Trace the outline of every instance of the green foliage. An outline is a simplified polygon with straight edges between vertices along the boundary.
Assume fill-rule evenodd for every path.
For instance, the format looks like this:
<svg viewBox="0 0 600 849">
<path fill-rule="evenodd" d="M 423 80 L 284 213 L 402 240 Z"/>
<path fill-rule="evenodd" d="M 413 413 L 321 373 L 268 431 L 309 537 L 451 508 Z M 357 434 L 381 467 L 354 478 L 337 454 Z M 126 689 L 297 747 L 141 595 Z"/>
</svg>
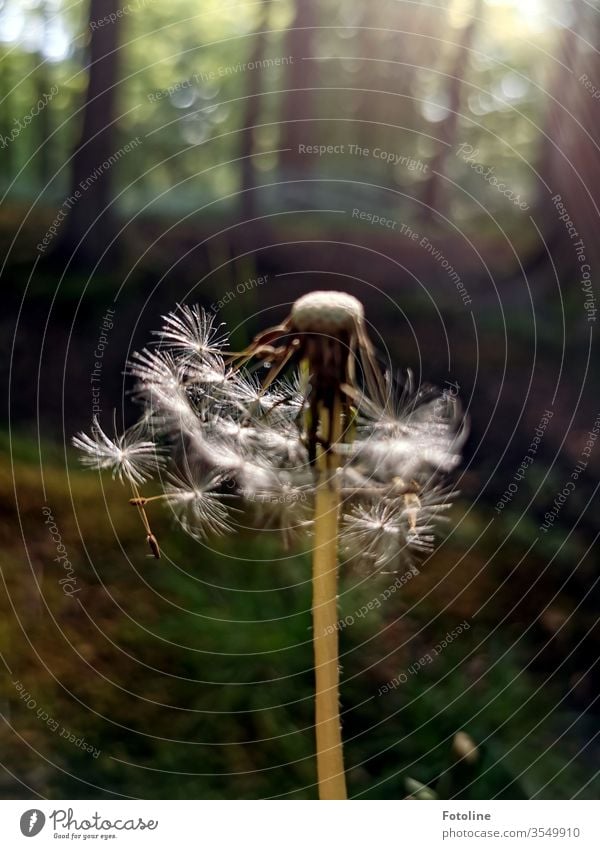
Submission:
<svg viewBox="0 0 600 849">
<path fill-rule="evenodd" d="M 266 532 L 225 541 L 217 551 L 192 542 L 157 512 L 154 521 L 165 555 L 160 562 L 147 558 L 143 534 L 121 487 L 71 469 L 68 484 L 77 510 L 73 514 L 60 465 L 45 464 L 47 496 L 81 591 L 70 599 L 60 591 L 52 543 L 39 512 L 35 463 L 20 462 L 16 468 L 21 512 L 31 566 L 16 541 L 7 542 L 3 572 L 10 595 L 2 601 L 3 643 L 14 681 L 20 681 L 42 709 L 66 731 L 63 737 L 27 708 L 13 684 L 5 682 L 3 698 L 14 733 L 5 725 L 0 735 L 4 758 L 28 787 L 51 798 L 111 796 L 211 798 L 315 797 L 309 566 L 308 555 L 285 553 Z M 433 788 L 439 796 L 567 798 L 588 780 L 583 767 L 570 762 L 569 742 L 557 733 L 564 714 L 549 709 L 559 700 L 550 683 L 541 687 L 503 633 L 485 642 L 486 629 L 475 622 L 432 660 L 406 676 L 406 683 L 379 695 L 380 688 L 425 656 L 464 616 L 449 611 L 442 615 L 422 602 L 424 572 L 402 590 L 341 630 L 343 722 L 350 794 L 363 798 L 399 798 L 411 792 L 409 778 Z M 394 575 L 371 576 L 345 568 L 340 601 L 341 618 L 354 614 L 393 583 Z M 457 784 L 450 750 L 458 731 L 467 731 L 481 753 L 476 769 Z M 25 789 L 6 775 L 1 788 L 4 797 L 23 797 Z M 70 733 L 101 752 L 97 758 L 65 738 Z M 429 568 L 443 571 L 448 565 L 433 561 Z M 107 509 L 98 510 L 98 499 L 106 498 Z"/>
<path fill-rule="evenodd" d="M 196 212 L 202 206 L 211 217 L 223 215 L 234 204 L 230 197 L 239 187 L 240 130 L 245 119 L 245 97 L 252 75 L 259 77 L 259 123 L 253 143 L 256 154 L 280 149 L 283 129 L 280 121 L 289 68 L 290 45 L 287 29 L 294 17 L 293 2 L 271 3 L 265 38 L 265 58 L 276 63 L 249 70 L 256 30 L 264 26 L 258 3 L 235 8 L 209 1 L 196 10 L 185 0 L 172 0 L 168 5 L 147 1 L 121 17 L 120 82 L 117 95 L 120 119 L 114 142 L 115 151 L 138 135 L 144 143 L 117 166 L 119 205 L 127 213 L 144 208 L 144 213 Z M 321 120 L 318 138 L 305 138 L 300 124 L 297 141 L 324 144 L 356 144 L 395 153 L 426 164 L 437 151 L 440 122 L 447 116 L 447 90 L 458 43 L 453 36 L 466 24 L 468 9 L 452 4 L 425 27 L 418 4 L 394 16 L 383 6 L 365 12 L 356 4 L 339 5 L 329 0 L 317 6 L 321 29 L 314 34 L 313 54 L 329 57 L 315 106 Z M 465 143 L 478 151 L 477 159 L 529 196 L 536 176 L 528 163 L 534 158 L 545 104 L 535 88 L 545 82 L 549 67 L 539 57 L 556 43 L 556 29 L 538 30 L 516 8 L 484 5 L 464 81 L 464 113 L 456 132 L 456 144 Z M 0 122 L 6 128 L 27 113 L 42 89 L 57 85 L 58 94 L 47 107 L 51 136 L 47 143 L 51 181 L 43 193 L 46 204 L 63 200 L 69 189 L 68 157 L 79 135 L 86 74 L 82 66 L 89 35 L 86 3 L 60 4 L 56 12 L 42 0 L 16 12 L 17 0 L 7 0 L 0 21 L 7 33 L 1 63 L 9 93 L 0 107 Z M 311 170 L 342 181 L 357 180 L 391 189 L 416 191 L 427 178 L 426 169 L 392 166 L 376 156 L 358 156 L 346 154 L 312 163 Z M 450 178 L 459 182 L 462 190 L 454 193 L 452 215 L 459 218 L 476 215 L 484 228 L 491 212 L 506 214 L 504 199 L 461 162 L 453 148 L 448 160 Z M 25 168 L 10 191 L 28 197 L 42 185 L 33 155 L 41 141 L 41 122 L 33 122 L 11 148 L 10 172 L 2 175 L 7 182 Z M 255 159 L 260 178 L 269 183 L 280 172 L 281 162 L 275 153 Z M 402 206 L 402 194 L 381 190 L 379 208 Z M 383 95 L 385 91 L 398 109 L 383 119 L 376 111 Z M 49 15 L 51 37 L 43 39 L 40 18 Z M 481 200 L 488 212 L 478 211 L 469 194 Z M 23 42 L 19 34 L 27 27 L 35 34 Z M 350 185 L 340 184 L 336 190 L 346 197 Z M 292 57 L 294 62 L 309 64 L 307 57 Z"/>
</svg>

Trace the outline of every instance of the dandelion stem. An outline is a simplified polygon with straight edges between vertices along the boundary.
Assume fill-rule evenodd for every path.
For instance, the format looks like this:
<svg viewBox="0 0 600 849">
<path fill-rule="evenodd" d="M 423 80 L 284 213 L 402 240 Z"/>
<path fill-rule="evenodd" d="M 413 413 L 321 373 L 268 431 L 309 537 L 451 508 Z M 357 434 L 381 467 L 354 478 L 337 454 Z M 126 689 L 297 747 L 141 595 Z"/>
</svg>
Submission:
<svg viewBox="0 0 600 849">
<path fill-rule="evenodd" d="M 313 567 L 313 634 L 316 690 L 315 701 L 315 714 L 317 769 L 320 800 L 338 800 L 347 798 L 344 769 L 339 706 L 339 669 L 337 620 L 338 542 L 340 503 L 340 488 L 334 451 L 319 451 L 317 462 L 318 478 L 315 501 Z M 323 407 L 320 411 L 321 432 L 329 434 L 331 446 L 335 444 L 342 436 L 341 406 L 338 400 L 333 407 L 331 428 L 328 421 L 328 413 Z"/>
</svg>

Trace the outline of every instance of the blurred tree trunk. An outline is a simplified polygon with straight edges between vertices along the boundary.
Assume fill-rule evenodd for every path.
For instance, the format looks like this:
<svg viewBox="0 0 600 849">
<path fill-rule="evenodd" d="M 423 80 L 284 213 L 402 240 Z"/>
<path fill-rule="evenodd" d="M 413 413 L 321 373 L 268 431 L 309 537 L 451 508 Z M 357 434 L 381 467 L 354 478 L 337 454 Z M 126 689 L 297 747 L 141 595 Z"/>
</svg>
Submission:
<svg viewBox="0 0 600 849">
<path fill-rule="evenodd" d="M 261 71 L 257 69 L 249 73 L 244 117 L 242 126 L 240 155 L 242 159 L 241 164 L 241 196 L 240 200 L 242 219 L 248 220 L 256 216 L 255 171 L 253 157 L 255 132 L 254 128 L 258 122 L 261 110 Z M 269 15 L 271 0 L 262 0 L 260 18 L 254 37 L 253 49 L 249 61 L 258 65 L 265 57 L 267 37 L 264 31 L 268 28 Z"/>
<path fill-rule="evenodd" d="M 385 30 L 389 22 L 389 10 L 384 4 L 379 8 L 377 19 L 373 19 L 374 8 L 365 6 L 360 35 L 361 55 L 375 61 L 366 61 L 361 78 L 361 86 L 364 78 L 366 91 L 357 95 L 359 106 L 357 110 L 360 117 L 373 122 L 362 124 L 359 131 L 362 147 L 371 147 L 375 133 L 382 147 L 392 150 L 396 149 L 400 138 L 403 146 L 399 153 L 408 154 L 416 146 L 415 137 L 404 137 L 391 125 L 398 124 L 408 127 L 420 126 L 422 119 L 418 111 L 419 103 L 413 99 L 415 81 L 423 75 L 419 67 L 435 67 L 439 46 L 435 39 L 440 38 L 445 19 L 430 6 L 418 4 L 403 10 L 402 21 L 395 24 L 398 30 L 382 42 L 379 30 Z M 389 91 L 393 94 L 378 95 L 378 90 Z M 398 117 L 391 113 L 395 103 Z"/>
<path fill-rule="evenodd" d="M 37 175 L 42 187 L 46 185 L 52 176 L 50 150 L 51 122 L 51 109 L 47 106 L 39 111 L 36 119 L 38 151 L 36 155 L 36 167 Z M 50 76 L 48 72 L 48 65 L 41 50 L 34 53 L 35 68 L 33 76 L 35 84 L 35 102 L 45 102 L 50 94 L 51 85 Z M 41 2 L 37 10 L 41 21 L 43 43 L 47 43 L 50 12 L 47 2 Z"/>
<path fill-rule="evenodd" d="M 296 0 L 296 15 L 287 33 L 286 55 L 291 57 L 291 63 L 288 67 L 288 76 L 285 88 L 289 90 L 284 93 L 282 134 L 281 147 L 288 149 L 281 153 L 280 165 L 288 173 L 297 173 L 311 167 L 310 157 L 298 155 L 298 144 L 312 135 L 309 122 L 299 120 L 313 117 L 311 111 L 313 100 L 313 92 L 308 90 L 316 84 L 315 60 L 304 57 L 311 57 L 314 28 L 317 24 L 317 7 L 316 0 Z"/>
<path fill-rule="evenodd" d="M 474 0 L 472 15 L 462 31 L 453 65 L 449 73 L 447 93 L 447 114 L 441 123 L 437 125 L 437 136 L 440 140 L 439 146 L 430 164 L 431 175 L 424 185 L 423 200 L 425 205 L 424 216 L 429 219 L 438 211 L 444 211 L 443 177 L 448 156 L 455 142 L 462 97 L 463 84 L 468 68 L 471 48 L 482 11 L 482 0 Z"/>
<path fill-rule="evenodd" d="M 90 0 L 89 11 L 90 32 L 88 58 L 88 80 L 80 138 L 75 148 L 72 163 L 71 194 L 81 193 L 66 221 L 62 249 L 70 254 L 77 248 L 77 262 L 87 265 L 96 263 L 118 230 L 113 208 L 109 206 L 112 199 L 112 166 L 100 168 L 115 151 L 114 126 L 116 115 L 116 95 L 119 78 L 119 42 L 121 19 L 117 17 L 115 22 L 99 27 L 95 22 L 109 15 L 115 15 L 121 6 L 120 0 Z M 84 191 L 80 186 L 91 177 L 95 178 Z M 111 257 L 115 256 L 113 247 Z"/>
<path fill-rule="evenodd" d="M 9 93 L 12 87 L 11 82 L 11 76 L 9 64 L 9 55 L 7 49 L 2 49 L 0 64 L 0 113 L 0 136 L 4 139 L 9 139 L 11 130 L 11 103 L 12 97 Z M 4 146 L 0 145 L 0 174 L 4 180 L 9 180 L 13 170 L 13 154 L 10 141 L 5 141 Z"/>
<path fill-rule="evenodd" d="M 365 59 L 361 68 L 361 84 L 357 87 L 365 91 L 358 91 L 352 96 L 354 107 L 354 112 L 359 122 L 356 128 L 356 134 L 358 142 L 364 149 L 371 146 L 378 119 L 378 101 L 375 92 L 379 78 L 379 69 L 377 60 L 381 58 L 376 30 L 369 26 L 367 7 L 363 7 L 361 17 L 356 21 L 359 28 L 359 55 Z M 379 127 L 380 132 L 384 128 Z"/>
<path fill-rule="evenodd" d="M 560 194 L 563 202 L 585 244 L 585 251 L 588 257 L 600 263 L 600 244 L 597 237 L 600 215 L 600 154 L 598 136 L 600 84 L 600 58 L 597 51 L 589 46 L 597 43 L 600 36 L 600 23 L 598 12 L 581 0 L 574 0 L 571 6 L 574 17 L 570 27 L 563 27 L 559 64 L 549 88 L 554 99 L 549 99 L 539 172 L 549 188 L 541 185 L 541 200 L 548 209 L 547 222 L 548 238 L 552 241 L 561 240 L 567 250 L 563 253 L 571 263 L 577 266 L 576 252 L 563 224 L 559 221 L 555 207 L 547 201 L 548 189 L 551 197 Z"/>
</svg>

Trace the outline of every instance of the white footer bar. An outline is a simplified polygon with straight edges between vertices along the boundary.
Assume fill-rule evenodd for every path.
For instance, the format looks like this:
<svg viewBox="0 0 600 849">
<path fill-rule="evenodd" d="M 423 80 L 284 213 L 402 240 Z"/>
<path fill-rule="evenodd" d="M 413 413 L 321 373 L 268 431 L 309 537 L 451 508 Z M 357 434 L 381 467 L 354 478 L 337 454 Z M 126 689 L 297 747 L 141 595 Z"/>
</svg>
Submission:
<svg viewBox="0 0 600 849">
<path fill-rule="evenodd" d="M 69 801 L 11 800 L 0 802 L 0 846 L 5 847 L 40 847 L 74 844 L 140 847 L 232 849 L 372 849 L 377 843 L 388 849 L 404 849 L 415 845 L 429 849 L 437 847 L 490 847 L 574 849 L 598 849 L 600 845 L 600 803 L 593 801 L 495 801 L 491 802 L 397 801 L 359 801 L 322 803 L 317 801 L 111 801 L 97 800 Z"/>
</svg>

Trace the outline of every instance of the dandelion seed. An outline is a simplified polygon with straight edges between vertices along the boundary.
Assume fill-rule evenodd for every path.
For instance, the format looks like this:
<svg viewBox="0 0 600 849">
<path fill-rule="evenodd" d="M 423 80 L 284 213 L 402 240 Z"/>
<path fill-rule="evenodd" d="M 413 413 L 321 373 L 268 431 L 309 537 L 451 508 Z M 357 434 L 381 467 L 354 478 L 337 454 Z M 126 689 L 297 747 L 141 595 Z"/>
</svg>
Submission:
<svg viewBox="0 0 600 849">
<path fill-rule="evenodd" d="M 259 378 L 254 374 L 243 374 L 235 373 L 230 381 L 223 385 L 223 397 L 234 407 L 247 417 L 257 419 L 265 418 L 281 404 L 285 401 L 283 396 L 273 391 L 265 391 Z"/>
<path fill-rule="evenodd" d="M 358 438 L 351 447 L 351 461 L 362 468 L 365 474 L 383 482 L 392 480 L 397 477 L 426 480 L 437 474 L 446 474 L 454 469 L 460 461 L 460 451 L 467 435 L 466 427 L 457 426 L 456 410 L 451 417 L 440 415 L 441 404 L 446 410 L 445 399 L 437 398 L 427 403 L 415 406 L 396 417 L 374 405 L 370 405 L 369 416 L 377 415 L 378 408 L 381 416 L 370 422 L 363 419 Z"/>
<path fill-rule="evenodd" d="M 185 463 L 183 471 L 169 473 L 165 488 L 166 503 L 170 506 L 183 529 L 192 537 L 201 540 L 213 535 L 224 535 L 231 531 L 228 507 L 223 502 L 223 494 L 218 491 L 225 478 L 221 474 L 204 473 L 192 468 L 189 463 Z"/>
<path fill-rule="evenodd" d="M 310 480 L 303 485 L 293 483 L 289 474 L 280 474 L 274 481 L 274 486 L 268 489 L 256 489 L 250 498 L 252 503 L 256 508 L 258 526 L 275 530 L 281 534 L 286 550 L 288 550 L 293 542 L 307 536 L 312 524 L 311 514 L 313 497 L 313 486 Z"/>
<path fill-rule="evenodd" d="M 160 559 L 160 550 L 158 542 L 154 534 L 150 533 L 145 537 L 148 544 L 152 554 L 156 559 Z"/>
<path fill-rule="evenodd" d="M 72 443 L 81 453 L 81 464 L 94 469 L 106 469 L 112 471 L 113 476 L 137 485 L 144 483 L 159 469 L 163 466 L 165 461 L 162 450 L 151 441 L 141 437 L 145 423 L 135 425 L 124 433 L 112 439 L 103 432 L 96 417 L 94 417 L 91 437 L 83 432 L 73 438 Z"/>
<path fill-rule="evenodd" d="M 160 388 L 166 392 L 171 391 L 177 391 L 185 379 L 185 369 L 180 362 L 176 361 L 171 353 L 162 350 L 152 351 L 145 348 L 140 352 L 134 352 L 129 368 L 129 373 L 139 379 L 138 389 L 143 390 L 150 389 L 150 391 Z"/>
<path fill-rule="evenodd" d="M 398 511 L 394 504 L 381 503 L 383 504 L 355 505 L 350 512 L 344 516 L 341 534 L 342 544 L 349 553 L 361 552 L 362 556 L 373 563 L 377 568 L 388 564 L 398 556 L 403 546 L 407 546 L 407 540 L 400 521 Z"/>
<path fill-rule="evenodd" d="M 206 312 L 199 306 L 177 305 L 177 310 L 163 317 L 165 323 L 162 329 L 153 333 L 160 338 L 160 345 L 169 349 L 184 362 L 189 361 L 193 362 L 199 358 L 205 365 L 207 360 L 213 357 L 218 358 L 227 341 L 226 335 L 221 331 L 222 325 L 216 326 L 214 317 Z"/>
<path fill-rule="evenodd" d="M 199 393 L 189 377 L 187 368 L 175 360 L 170 353 L 162 351 L 150 351 L 145 349 L 134 354 L 129 365 L 129 373 L 137 377 L 136 395 L 145 405 L 147 416 L 153 430 L 158 433 L 172 432 L 178 428 L 193 428 L 201 414 L 205 393 Z"/>
<path fill-rule="evenodd" d="M 307 392 L 306 381 L 296 372 L 289 378 L 284 378 L 276 382 L 274 386 L 274 392 L 283 399 L 275 408 L 270 415 L 281 413 L 287 421 L 297 422 L 304 408 Z"/>
</svg>

